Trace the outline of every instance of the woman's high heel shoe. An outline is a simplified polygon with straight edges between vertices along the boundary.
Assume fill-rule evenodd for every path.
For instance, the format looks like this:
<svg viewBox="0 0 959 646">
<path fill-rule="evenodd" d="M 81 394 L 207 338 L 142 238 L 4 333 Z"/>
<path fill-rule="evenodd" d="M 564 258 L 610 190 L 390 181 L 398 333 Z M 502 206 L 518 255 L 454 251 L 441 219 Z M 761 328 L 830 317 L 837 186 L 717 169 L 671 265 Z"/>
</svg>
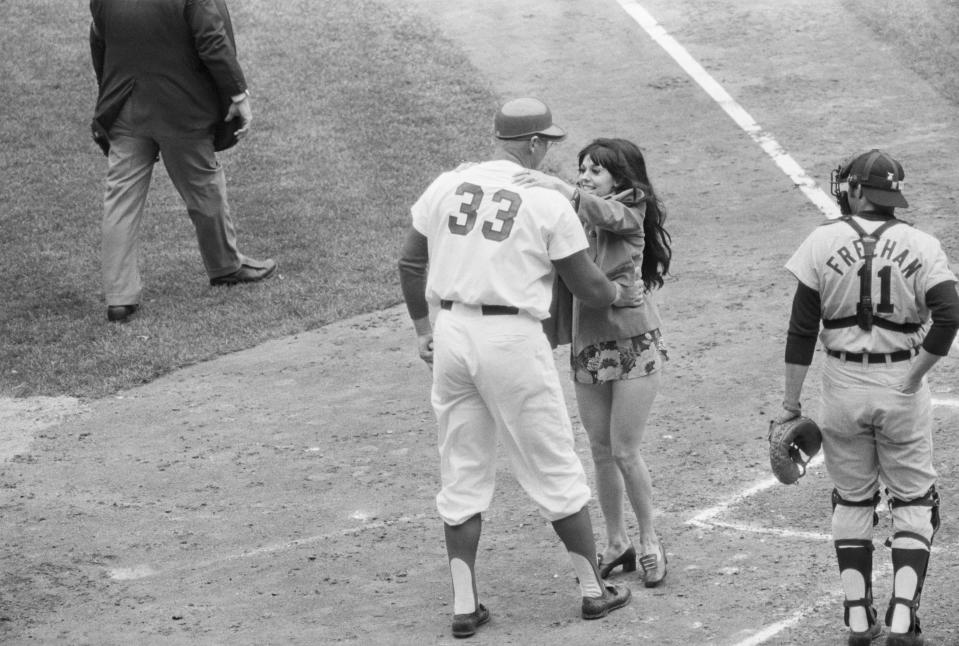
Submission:
<svg viewBox="0 0 959 646">
<path fill-rule="evenodd" d="M 667 560 L 664 548 L 660 541 L 656 553 L 644 554 L 640 559 L 640 564 L 644 573 L 644 583 L 645 587 L 649 588 L 658 586 L 663 580 L 667 573 Z"/>
<path fill-rule="evenodd" d="M 618 557 L 607 564 L 603 564 L 603 557 L 599 554 L 598 563 L 600 575 L 603 579 L 607 578 L 615 568 L 621 565 L 623 573 L 636 571 L 636 552 L 634 547 L 630 546 Z"/>
</svg>

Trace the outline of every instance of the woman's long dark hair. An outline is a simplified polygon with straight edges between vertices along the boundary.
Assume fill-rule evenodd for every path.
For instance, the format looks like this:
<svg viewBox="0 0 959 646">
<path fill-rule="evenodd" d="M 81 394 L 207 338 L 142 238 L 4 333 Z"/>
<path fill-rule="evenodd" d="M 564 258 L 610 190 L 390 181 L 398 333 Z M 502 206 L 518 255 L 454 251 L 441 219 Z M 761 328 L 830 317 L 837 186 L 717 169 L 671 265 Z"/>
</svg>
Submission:
<svg viewBox="0 0 959 646">
<path fill-rule="evenodd" d="M 593 141 L 581 150 L 578 155 L 579 166 L 583 164 L 583 160 L 587 155 L 595 163 L 606 169 L 614 179 L 616 192 L 620 192 L 631 188 L 641 190 L 646 196 L 646 206 L 644 222 L 645 247 L 641 269 L 642 280 L 647 288 L 663 287 L 664 277 L 668 272 L 672 256 L 671 237 L 664 227 L 666 215 L 665 207 L 656 194 L 648 177 L 645 159 L 638 146 L 628 140 L 616 138 L 601 138 Z"/>
</svg>

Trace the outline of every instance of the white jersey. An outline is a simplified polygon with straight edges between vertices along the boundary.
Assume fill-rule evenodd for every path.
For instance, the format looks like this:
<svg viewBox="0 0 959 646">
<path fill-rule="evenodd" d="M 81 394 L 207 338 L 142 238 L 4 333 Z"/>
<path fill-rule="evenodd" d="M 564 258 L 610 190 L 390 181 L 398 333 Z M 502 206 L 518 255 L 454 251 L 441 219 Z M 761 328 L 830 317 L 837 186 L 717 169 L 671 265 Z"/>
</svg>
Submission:
<svg viewBox="0 0 959 646">
<path fill-rule="evenodd" d="M 541 320 L 548 318 L 554 272 L 552 262 L 589 248 L 586 236 L 571 204 L 558 192 L 543 188 L 515 186 L 512 178 L 524 168 L 509 160 L 496 160 L 468 166 L 442 174 L 433 182 L 411 208 L 413 227 L 428 239 L 430 256 L 425 298 L 435 307 L 441 299 L 472 305 L 497 305 L 514 306 Z"/>
<path fill-rule="evenodd" d="M 957 280 L 949 267 L 946 256 L 937 238 L 901 222 L 885 230 L 877 243 L 872 263 L 871 295 L 874 315 L 894 324 L 920 324 L 919 330 L 911 331 L 890 330 L 874 325 L 868 332 L 856 325 L 821 330 L 820 339 L 827 349 L 857 353 L 888 353 L 918 346 L 928 330 L 930 315 L 925 299 L 926 292 L 940 282 Z M 845 222 L 835 221 L 817 227 L 805 240 L 785 266 L 799 281 L 820 293 L 822 320 L 836 320 L 855 316 L 860 296 L 861 272 L 865 262 L 859 234 Z M 883 221 L 855 216 L 855 220 L 868 234 L 878 228 Z"/>
</svg>

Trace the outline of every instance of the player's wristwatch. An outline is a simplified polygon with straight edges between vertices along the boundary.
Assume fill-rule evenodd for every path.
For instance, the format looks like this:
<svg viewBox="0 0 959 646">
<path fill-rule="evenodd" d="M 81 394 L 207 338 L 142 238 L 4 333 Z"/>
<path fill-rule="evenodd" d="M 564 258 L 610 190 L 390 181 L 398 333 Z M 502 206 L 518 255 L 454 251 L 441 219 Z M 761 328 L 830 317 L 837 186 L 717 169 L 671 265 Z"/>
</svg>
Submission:
<svg viewBox="0 0 959 646">
<path fill-rule="evenodd" d="M 232 103 L 239 103 L 247 99 L 251 96 L 249 90 L 245 89 L 239 94 L 231 96 Z"/>
</svg>

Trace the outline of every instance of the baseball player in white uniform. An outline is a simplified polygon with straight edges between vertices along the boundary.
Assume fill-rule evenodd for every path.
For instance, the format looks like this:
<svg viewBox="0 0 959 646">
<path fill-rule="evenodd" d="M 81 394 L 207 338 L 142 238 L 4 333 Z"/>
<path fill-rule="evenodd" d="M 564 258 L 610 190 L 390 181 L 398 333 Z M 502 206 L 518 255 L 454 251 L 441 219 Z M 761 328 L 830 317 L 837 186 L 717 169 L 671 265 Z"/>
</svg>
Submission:
<svg viewBox="0 0 959 646">
<path fill-rule="evenodd" d="M 887 645 L 912 646 L 923 643 L 917 612 L 934 534 L 939 526 L 937 475 L 932 463 L 931 396 L 925 374 L 950 348 L 959 325 L 959 299 L 953 274 L 939 240 L 895 218 L 894 208 L 909 206 L 901 192 L 904 173 L 899 161 L 876 149 L 852 157 L 833 171 L 830 186 L 840 205 L 842 217 L 815 228 L 785 265 L 798 280 L 785 349 L 785 395 L 780 422 L 800 414 L 800 394 L 819 334 L 826 356 L 823 369 L 821 424 L 825 465 L 834 485 L 832 530 L 844 595 L 844 621 L 850 629 L 848 644 L 866 646 L 882 632 L 872 598 L 873 527 L 879 521 L 875 511 L 884 485 L 891 512 L 893 531 L 891 546 L 894 581 L 885 622 L 888 629 Z"/>
<path fill-rule="evenodd" d="M 505 102 L 494 118 L 496 153 L 491 161 L 463 166 L 438 176 L 411 208 L 412 221 L 399 264 L 401 286 L 418 338 L 419 355 L 433 367 L 432 405 L 437 418 L 441 484 L 435 503 L 444 525 L 454 599 L 453 636 L 468 637 L 489 620 L 489 611 L 478 600 L 474 568 L 483 516 L 493 497 L 497 444 L 501 442 L 517 480 L 550 522 L 567 548 L 582 591 L 582 617 L 593 620 L 629 603 L 631 592 L 626 586 L 605 585 L 597 571 L 595 543 L 587 504 L 591 494 L 582 464 L 574 450 L 574 438 L 555 362 L 541 322 L 548 316 L 555 268 L 575 294 L 595 307 L 634 306 L 641 302 L 641 284 L 610 283 L 587 255 L 588 243 L 572 206 L 558 191 L 517 186 L 512 178 L 523 169 L 539 167 L 551 143 L 565 138 L 564 130 L 553 124 L 550 109 L 538 99 L 524 98 Z M 436 315 L 434 331 L 429 305 Z"/>
</svg>

